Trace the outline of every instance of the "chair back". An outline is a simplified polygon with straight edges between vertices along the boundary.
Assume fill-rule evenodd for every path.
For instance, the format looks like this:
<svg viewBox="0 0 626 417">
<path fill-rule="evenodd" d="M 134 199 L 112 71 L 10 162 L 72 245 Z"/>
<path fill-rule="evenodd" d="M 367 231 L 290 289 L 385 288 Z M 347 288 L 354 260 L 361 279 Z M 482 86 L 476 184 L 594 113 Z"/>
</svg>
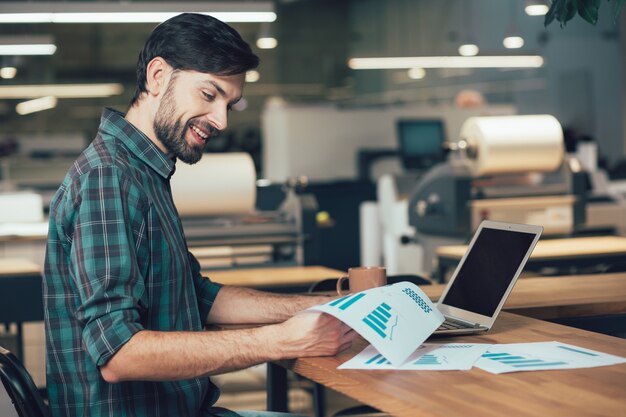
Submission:
<svg viewBox="0 0 626 417">
<path fill-rule="evenodd" d="M 0 378 L 20 417 L 50 417 L 50 413 L 31 377 L 27 371 L 17 358 L 9 351 L 0 346 Z"/>
</svg>

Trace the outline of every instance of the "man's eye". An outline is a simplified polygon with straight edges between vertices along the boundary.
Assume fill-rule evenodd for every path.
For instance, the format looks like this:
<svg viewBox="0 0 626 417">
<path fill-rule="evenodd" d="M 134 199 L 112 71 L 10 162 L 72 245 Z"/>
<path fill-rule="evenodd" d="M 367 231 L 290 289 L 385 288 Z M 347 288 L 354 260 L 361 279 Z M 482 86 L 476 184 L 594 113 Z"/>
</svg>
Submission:
<svg viewBox="0 0 626 417">
<path fill-rule="evenodd" d="M 202 93 L 204 97 L 207 101 L 211 102 L 213 101 L 215 97 L 209 93 L 203 92 Z"/>
</svg>

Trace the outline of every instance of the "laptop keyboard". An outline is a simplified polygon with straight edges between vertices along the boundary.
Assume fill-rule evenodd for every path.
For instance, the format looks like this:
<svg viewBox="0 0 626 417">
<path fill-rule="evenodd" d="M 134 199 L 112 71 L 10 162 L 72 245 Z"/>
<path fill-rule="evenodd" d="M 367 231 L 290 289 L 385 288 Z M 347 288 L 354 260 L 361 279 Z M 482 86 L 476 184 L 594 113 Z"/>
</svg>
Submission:
<svg viewBox="0 0 626 417">
<path fill-rule="evenodd" d="M 466 329 L 470 329 L 475 328 L 480 326 L 477 324 L 472 324 L 450 319 L 451 318 L 446 318 L 445 320 L 440 326 L 437 330 L 445 330 Z"/>
</svg>

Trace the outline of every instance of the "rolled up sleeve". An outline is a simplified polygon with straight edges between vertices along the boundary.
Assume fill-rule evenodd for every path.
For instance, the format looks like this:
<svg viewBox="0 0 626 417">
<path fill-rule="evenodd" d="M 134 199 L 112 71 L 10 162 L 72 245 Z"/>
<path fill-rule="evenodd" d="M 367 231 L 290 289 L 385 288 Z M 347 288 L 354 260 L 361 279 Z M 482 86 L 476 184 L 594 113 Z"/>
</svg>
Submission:
<svg viewBox="0 0 626 417">
<path fill-rule="evenodd" d="M 92 170 L 77 181 L 75 195 L 81 196 L 75 203 L 75 216 L 73 238 L 70 252 L 72 277 L 80 298 L 76 318 L 83 323 L 82 340 L 84 348 L 97 366 L 102 366 L 136 333 L 142 329 L 140 300 L 145 290 L 144 278 L 139 269 L 137 259 L 137 249 L 145 237 L 145 220 L 141 194 L 129 179 L 123 178 L 116 167 L 100 167 Z"/>
</svg>

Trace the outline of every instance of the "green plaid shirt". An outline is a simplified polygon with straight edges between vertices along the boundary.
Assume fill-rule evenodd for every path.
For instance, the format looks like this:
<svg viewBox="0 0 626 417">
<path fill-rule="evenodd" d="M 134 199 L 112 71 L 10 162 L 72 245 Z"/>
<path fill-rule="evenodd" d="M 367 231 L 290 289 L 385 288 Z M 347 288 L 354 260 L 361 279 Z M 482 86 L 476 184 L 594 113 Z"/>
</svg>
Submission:
<svg viewBox="0 0 626 417">
<path fill-rule="evenodd" d="M 47 357 L 47 386 L 53 416 L 117 417 L 130 416 L 197 416 L 202 408 L 215 402 L 220 391 L 206 378 L 169 382 L 152 382 L 138 381 L 109 384 L 102 379 L 99 370 L 135 333 L 143 329 L 162 331 L 201 331 L 220 286 L 201 276 L 199 263 L 188 251 L 181 223 L 172 199 L 169 181 L 176 165 L 143 134 L 124 119 L 123 114 L 105 108 L 97 137 L 73 164 L 51 204 L 49 231 L 44 277 L 44 295 Z"/>
</svg>

